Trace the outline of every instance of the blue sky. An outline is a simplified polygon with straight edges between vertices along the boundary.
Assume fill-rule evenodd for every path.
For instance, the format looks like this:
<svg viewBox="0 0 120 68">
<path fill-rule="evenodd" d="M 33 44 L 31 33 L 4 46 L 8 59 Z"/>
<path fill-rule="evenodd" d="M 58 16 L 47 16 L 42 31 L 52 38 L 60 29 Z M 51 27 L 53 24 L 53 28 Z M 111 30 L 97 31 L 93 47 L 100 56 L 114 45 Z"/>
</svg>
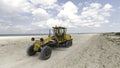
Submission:
<svg viewBox="0 0 120 68">
<path fill-rule="evenodd" d="M 63 26 L 68 28 L 68 32 L 75 33 L 95 32 L 120 32 L 120 0 L 0 0 L 0 34 L 16 34 L 32 33 L 45 33 L 49 31 L 47 30 L 54 26 Z"/>
</svg>

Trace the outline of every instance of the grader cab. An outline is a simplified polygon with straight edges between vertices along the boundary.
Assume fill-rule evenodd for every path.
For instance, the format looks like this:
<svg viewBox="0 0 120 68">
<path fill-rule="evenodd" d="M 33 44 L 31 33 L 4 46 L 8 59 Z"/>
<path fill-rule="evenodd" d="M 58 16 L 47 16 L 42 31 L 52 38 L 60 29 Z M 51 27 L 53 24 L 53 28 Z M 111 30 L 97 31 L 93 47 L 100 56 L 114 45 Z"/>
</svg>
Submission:
<svg viewBox="0 0 120 68">
<path fill-rule="evenodd" d="M 49 34 L 48 38 L 43 39 L 45 38 L 40 38 L 40 40 L 35 40 L 35 38 L 31 38 L 32 41 L 36 41 L 32 44 L 34 45 L 32 45 L 28 48 L 27 53 L 29 56 L 32 56 L 36 54 L 36 52 L 41 52 L 40 58 L 43 60 L 46 60 L 50 58 L 52 51 L 53 46 L 55 49 L 55 47 L 58 48 L 63 47 L 67 47 L 67 48 L 71 46 L 72 46 L 72 39 L 70 34 L 66 34 L 66 30 L 68 30 L 64 27 L 59 27 L 55 26 L 57 27 L 53 27 L 53 34 L 51 35 L 50 31 Z"/>
<path fill-rule="evenodd" d="M 65 38 L 66 32 L 66 28 L 62 27 L 53 27 L 53 36 L 55 36 L 55 37 L 58 42 L 62 42 L 66 40 Z"/>
</svg>

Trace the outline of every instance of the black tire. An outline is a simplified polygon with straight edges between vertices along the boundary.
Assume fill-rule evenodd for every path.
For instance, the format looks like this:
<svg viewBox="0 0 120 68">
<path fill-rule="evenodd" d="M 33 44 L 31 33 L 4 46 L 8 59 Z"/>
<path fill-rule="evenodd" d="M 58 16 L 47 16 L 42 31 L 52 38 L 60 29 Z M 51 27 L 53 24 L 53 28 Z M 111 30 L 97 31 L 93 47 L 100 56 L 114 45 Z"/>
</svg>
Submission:
<svg viewBox="0 0 120 68">
<path fill-rule="evenodd" d="M 70 46 L 72 46 L 72 39 L 68 42 L 70 42 Z"/>
<path fill-rule="evenodd" d="M 51 47 L 48 46 L 44 46 L 41 50 L 41 52 L 40 59 L 45 60 L 49 59 L 51 56 L 52 51 Z"/>
<path fill-rule="evenodd" d="M 34 51 L 34 46 L 32 45 L 28 48 L 27 53 L 29 56 L 32 56 L 36 54 L 36 51 Z"/>
<path fill-rule="evenodd" d="M 72 39 L 65 42 L 67 43 L 65 44 L 67 48 L 68 47 L 72 46 Z"/>
<path fill-rule="evenodd" d="M 70 41 L 68 39 L 65 44 L 65 45 L 67 48 L 70 47 Z"/>
</svg>

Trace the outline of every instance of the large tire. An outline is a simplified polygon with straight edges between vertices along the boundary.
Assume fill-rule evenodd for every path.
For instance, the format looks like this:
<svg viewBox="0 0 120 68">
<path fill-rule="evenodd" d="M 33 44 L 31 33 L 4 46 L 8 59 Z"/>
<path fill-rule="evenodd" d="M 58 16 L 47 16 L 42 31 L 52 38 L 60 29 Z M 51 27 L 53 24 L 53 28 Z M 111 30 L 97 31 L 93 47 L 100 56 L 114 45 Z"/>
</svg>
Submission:
<svg viewBox="0 0 120 68">
<path fill-rule="evenodd" d="M 65 45 L 67 46 L 65 47 L 69 47 L 72 46 L 72 38 L 71 40 L 67 40 Z"/>
<path fill-rule="evenodd" d="M 71 47 L 72 45 L 72 39 L 69 41 L 70 45 Z"/>
<path fill-rule="evenodd" d="M 29 56 L 32 56 L 36 54 L 36 51 L 34 51 L 34 46 L 32 45 L 28 48 L 27 53 Z"/>
<path fill-rule="evenodd" d="M 51 56 L 52 51 L 51 47 L 48 46 L 44 46 L 41 50 L 41 52 L 40 59 L 45 60 L 49 59 Z"/>
<path fill-rule="evenodd" d="M 67 48 L 70 47 L 70 41 L 68 39 L 65 44 L 65 45 Z"/>
</svg>

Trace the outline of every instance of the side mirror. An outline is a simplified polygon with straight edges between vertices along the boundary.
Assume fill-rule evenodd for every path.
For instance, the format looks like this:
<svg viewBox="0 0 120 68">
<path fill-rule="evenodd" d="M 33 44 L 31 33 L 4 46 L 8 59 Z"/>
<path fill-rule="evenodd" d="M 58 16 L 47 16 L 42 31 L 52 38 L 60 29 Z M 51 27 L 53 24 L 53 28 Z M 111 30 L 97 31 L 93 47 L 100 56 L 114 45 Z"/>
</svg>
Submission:
<svg viewBox="0 0 120 68">
<path fill-rule="evenodd" d="M 35 41 L 35 38 L 33 37 L 32 36 L 31 41 Z"/>
</svg>

